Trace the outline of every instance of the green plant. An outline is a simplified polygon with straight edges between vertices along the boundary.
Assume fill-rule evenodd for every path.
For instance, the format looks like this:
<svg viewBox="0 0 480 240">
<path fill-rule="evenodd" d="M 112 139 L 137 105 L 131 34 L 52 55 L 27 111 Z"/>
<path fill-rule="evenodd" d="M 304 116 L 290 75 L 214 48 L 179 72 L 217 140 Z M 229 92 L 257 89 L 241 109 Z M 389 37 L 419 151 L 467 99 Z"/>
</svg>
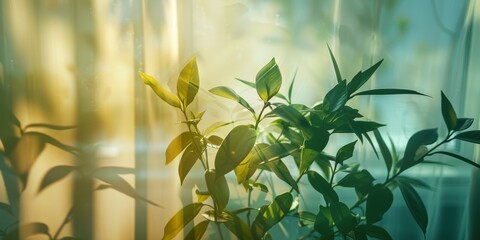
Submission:
<svg viewBox="0 0 480 240">
<path fill-rule="evenodd" d="M 46 235 L 48 239 L 55 240 L 59 239 L 68 240 L 79 239 L 74 237 L 59 237 L 62 231 L 66 225 L 72 221 L 74 206 L 67 212 L 61 225 L 53 233 L 45 223 L 35 222 L 20 224 L 19 219 L 19 203 L 20 197 L 28 182 L 28 177 L 32 167 L 44 150 L 47 144 L 68 152 L 76 159 L 76 165 L 62 165 L 51 168 L 43 178 L 38 189 L 39 193 L 51 185 L 63 179 L 69 175 L 74 174 L 77 181 L 82 181 L 86 179 L 96 179 L 104 182 L 90 191 L 101 190 L 111 188 L 130 197 L 147 202 L 155 206 L 161 207 L 155 203 L 137 194 L 135 190 L 121 175 L 134 174 L 135 170 L 131 168 L 117 167 L 89 167 L 86 160 L 92 155 L 74 147 L 63 143 L 59 140 L 42 132 L 45 130 L 56 130 L 61 131 L 74 129 L 76 126 L 60 126 L 51 124 L 39 123 L 30 124 L 23 126 L 7 103 L 7 93 L 4 87 L 0 84 L 0 119 L 0 142 L 3 147 L 0 151 L 0 169 L 9 203 L 0 203 L 0 218 L 8 222 L 7 226 L 0 226 L 0 239 L 10 240 L 19 239 L 20 228 L 24 237 L 37 234 Z"/>
<path fill-rule="evenodd" d="M 204 173 L 206 189 L 196 190 L 198 200 L 185 206 L 172 217 L 165 226 L 163 239 L 172 239 L 197 217 L 194 226 L 187 235 L 185 239 L 200 239 L 211 224 L 223 240 L 225 228 L 240 239 L 269 239 L 269 230 L 287 217 L 298 218 L 299 228 L 306 229 L 303 238 L 333 239 L 337 237 L 344 239 L 366 239 L 370 237 L 381 239 L 392 239 L 388 231 L 377 225 L 393 202 L 392 190 L 399 189 L 409 210 L 422 232 L 426 234 L 428 219 L 426 208 L 415 188 L 429 186 L 419 179 L 403 176 L 404 172 L 422 163 L 433 162 L 426 159 L 434 154 L 446 155 L 480 168 L 480 166 L 472 161 L 455 153 L 439 150 L 445 143 L 455 140 L 480 143 L 480 130 L 466 131 L 474 120 L 470 118 L 458 118 L 451 103 L 442 92 L 441 104 L 442 114 L 448 130 L 447 135 L 439 142 L 437 129 L 428 129 L 417 132 L 410 137 L 401 157 L 392 144 L 389 148 L 378 130 L 383 124 L 367 120 L 358 110 L 347 105 L 352 98 L 368 95 L 410 94 L 425 95 L 415 91 L 403 89 L 378 89 L 359 91 L 380 65 L 381 61 L 364 71 L 360 71 L 348 82 L 342 77 L 333 54 L 330 52 L 338 83 L 325 96 L 322 102 L 311 107 L 291 102 L 295 77 L 291 82 L 286 96 L 279 92 L 283 79 L 274 58 L 258 72 L 254 82 L 236 79 L 255 89 L 262 102 L 262 109 L 255 109 L 242 97 L 229 87 L 220 86 L 209 90 L 212 94 L 235 101 L 251 113 L 252 120 L 247 124 L 229 123 L 215 124 L 205 129 L 199 126 L 205 111 L 197 113 L 189 110 L 189 106 L 194 100 L 200 85 L 196 58 L 191 59 L 180 73 L 177 82 L 177 94 L 173 93 L 148 74 L 140 72 L 141 77 L 163 101 L 182 112 L 185 131 L 171 141 L 166 150 L 166 164 L 172 163 L 176 158 L 180 158 L 178 173 L 182 183 L 195 164 L 202 164 Z M 383 159 L 386 167 L 385 180 L 374 177 L 368 169 L 363 168 L 352 157 L 359 140 L 368 142 L 379 158 Z M 252 204 L 252 191 L 272 192 L 278 185 L 267 186 L 260 178 L 267 172 L 289 185 L 290 190 L 273 196 L 269 204 L 257 205 Z M 341 147 L 332 156 L 324 151 L 331 137 L 338 134 L 354 134 L 359 139 Z M 245 188 L 244 206 L 238 207 L 229 206 L 230 193 L 229 188 L 236 183 L 227 184 L 234 173 L 236 182 Z M 298 197 L 309 191 L 318 191 L 323 198 L 316 203 L 318 209 L 306 209 L 299 205 Z M 342 188 L 355 193 L 357 199 L 353 204 L 347 205 L 346 197 L 337 191 Z M 225 137 L 215 135 L 215 129 L 235 125 Z M 310 186 L 300 187 L 300 180 Z M 288 168 L 288 164 L 295 165 L 296 169 Z"/>
</svg>

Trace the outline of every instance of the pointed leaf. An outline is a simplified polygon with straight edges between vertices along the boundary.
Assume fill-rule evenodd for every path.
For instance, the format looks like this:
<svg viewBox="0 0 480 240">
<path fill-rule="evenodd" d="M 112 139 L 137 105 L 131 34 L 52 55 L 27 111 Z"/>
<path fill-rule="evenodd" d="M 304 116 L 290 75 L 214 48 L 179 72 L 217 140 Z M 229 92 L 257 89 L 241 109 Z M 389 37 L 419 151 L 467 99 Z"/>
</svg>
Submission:
<svg viewBox="0 0 480 240">
<path fill-rule="evenodd" d="M 351 98 L 355 97 L 353 96 L 370 95 L 388 95 L 407 94 L 418 95 L 425 96 L 429 96 L 416 91 L 405 89 L 374 89 L 372 90 L 368 90 L 360 92 L 357 93 L 352 95 Z"/>
<path fill-rule="evenodd" d="M 392 204 L 393 200 L 393 195 L 391 191 L 386 187 L 382 184 L 376 184 L 371 190 L 368 196 L 366 207 L 366 216 L 367 224 L 372 224 L 381 220 Z"/>
<path fill-rule="evenodd" d="M 457 131 L 462 131 L 467 129 L 473 124 L 474 120 L 473 118 L 458 118 L 457 121 L 457 125 L 454 130 Z"/>
<path fill-rule="evenodd" d="M 194 152 L 195 148 L 194 144 L 190 144 L 185 150 L 185 151 L 182 156 L 178 167 L 178 172 L 180 179 L 182 185 L 183 183 L 185 178 L 192 168 L 196 162 L 197 162 L 198 158 L 197 154 Z"/>
<path fill-rule="evenodd" d="M 120 176 L 116 174 L 103 174 L 100 172 L 94 172 L 94 177 L 108 184 L 109 185 L 101 185 L 95 190 L 101 190 L 109 188 L 111 188 L 132 198 L 141 200 L 158 207 L 162 207 L 161 206 L 149 200 L 144 197 L 139 195 L 135 190 L 125 179 Z"/>
<path fill-rule="evenodd" d="M 228 185 L 225 176 L 222 175 L 218 176 L 214 171 L 210 170 L 209 170 L 205 172 L 205 179 L 209 193 L 210 193 L 216 204 L 217 210 L 221 213 L 225 208 L 228 203 L 230 194 Z"/>
<path fill-rule="evenodd" d="M 331 58 L 334 68 L 337 80 L 337 83 L 340 83 L 342 80 L 341 74 L 336 60 L 329 46 L 327 44 L 327 48 L 328 47 Z"/>
<path fill-rule="evenodd" d="M 180 100 L 185 108 L 193 101 L 199 89 L 199 74 L 197 65 L 196 61 L 196 57 L 193 57 L 181 71 L 177 81 L 177 94 Z"/>
<path fill-rule="evenodd" d="M 352 187 L 367 186 L 372 185 L 372 184 L 374 180 L 373 176 L 366 170 L 364 169 L 358 172 L 353 172 L 348 174 L 337 183 L 337 185 L 345 187 Z"/>
<path fill-rule="evenodd" d="M 454 130 L 457 126 L 457 116 L 455 111 L 451 103 L 442 91 L 441 92 L 441 109 L 443 118 L 448 130 L 450 131 Z"/>
<path fill-rule="evenodd" d="M 398 176 L 397 178 L 396 176 L 396 181 L 397 181 L 411 185 L 417 187 L 431 190 L 433 188 L 423 181 L 419 179 L 402 176 Z"/>
<path fill-rule="evenodd" d="M 217 153 L 215 160 L 215 166 L 217 177 L 219 177 L 229 172 L 239 165 L 242 160 L 247 156 L 253 147 L 255 143 L 257 135 L 256 136 L 256 131 L 248 126 L 240 125 L 231 130 L 222 143 Z"/>
<path fill-rule="evenodd" d="M 256 87 L 255 83 L 245 80 L 237 78 L 234 78 L 238 81 L 239 81 L 244 84 L 252 88 L 256 89 Z"/>
<path fill-rule="evenodd" d="M 39 192 L 41 191 L 50 185 L 60 180 L 65 177 L 70 173 L 75 170 L 75 166 L 56 166 L 49 170 L 43 179 L 40 185 Z"/>
<path fill-rule="evenodd" d="M 168 164 L 174 160 L 188 145 L 192 143 L 192 134 L 189 132 L 183 132 L 171 141 L 169 145 L 168 145 L 165 153 L 166 155 L 166 159 L 165 164 Z"/>
<path fill-rule="evenodd" d="M 308 170 L 313 162 L 317 159 L 321 157 L 321 153 L 307 148 L 302 148 L 301 153 L 301 159 L 299 169 L 299 173 L 301 174 Z"/>
<path fill-rule="evenodd" d="M 330 220 L 332 217 L 330 211 L 330 209 L 322 206 L 320 206 L 320 210 L 316 216 L 314 224 L 314 229 L 323 235 L 333 235 L 332 227 L 331 229 L 330 227 Z"/>
<path fill-rule="evenodd" d="M 360 230 L 368 235 L 368 236 L 382 240 L 392 240 L 392 238 L 388 232 L 383 228 L 378 226 L 372 225 L 359 225 L 358 228 Z"/>
<path fill-rule="evenodd" d="M 380 65 L 383 61 L 383 59 L 382 59 L 368 69 L 363 72 L 361 71 L 356 75 L 354 77 L 348 84 L 347 89 L 348 87 L 348 94 L 349 96 L 356 91 L 367 82 Z"/>
<path fill-rule="evenodd" d="M 282 77 L 279 69 L 273 57 L 272 60 L 268 63 L 257 73 L 256 78 L 256 86 L 257 92 L 261 99 L 265 102 L 269 100 L 279 92 L 282 82 Z"/>
<path fill-rule="evenodd" d="M 299 192 L 299 189 L 297 183 L 290 173 L 290 169 L 280 160 L 276 160 L 278 161 L 270 161 L 265 164 L 269 167 L 269 168 L 277 177 L 291 186 L 295 191 Z"/>
<path fill-rule="evenodd" d="M 424 204 L 419 195 L 416 191 L 411 185 L 404 182 L 400 182 L 399 187 L 408 208 L 418 225 L 421 229 L 425 236 L 426 230 L 428 223 L 428 215 Z"/>
<path fill-rule="evenodd" d="M 308 179 L 311 185 L 314 189 L 322 194 L 327 201 L 331 203 L 338 202 L 339 198 L 336 192 L 335 191 L 325 179 L 320 175 L 314 171 L 311 170 L 307 172 Z"/>
<path fill-rule="evenodd" d="M 305 129 L 309 127 L 311 125 L 310 124 L 306 118 L 297 110 L 291 106 L 287 105 L 281 105 L 277 107 L 269 114 L 271 114 L 275 115 L 281 118 L 287 122 L 292 124 L 297 127 L 301 129 Z"/>
<path fill-rule="evenodd" d="M 260 210 L 257 216 L 252 224 L 251 229 L 254 239 L 259 239 L 265 235 L 270 228 L 282 220 L 289 211 L 291 206 L 293 202 L 293 198 L 291 194 L 287 192 L 276 197 L 272 203 L 267 206 L 263 206 Z"/>
<path fill-rule="evenodd" d="M 437 129 L 427 129 L 419 131 L 412 135 L 408 141 L 406 146 L 401 168 L 402 171 L 416 164 L 416 157 L 417 151 L 421 146 L 428 145 L 432 144 L 437 141 L 438 137 Z"/>
<path fill-rule="evenodd" d="M 314 150 L 318 152 L 322 152 L 328 143 L 330 136 L 329 132 L 325 130 L 320 128 L 313 127 L 304 132 L 304 133 L 308 138 L 309 139 L 304 142 L 305 147 Z"/>
<path fill-rule="evenodd" d="M 348 206 L 341 202 L 335 202 L 337 203 L 332 203 L 330 206 L 330 210 L 332 218 L 334 222 L 340 233 L 345 234 L 346 234 L 352 230 L 356 225 L 356 220 L 349 208 Z"/>
<path fill-rule="evenodd" d="M 202 239 L 202 238 L 205 233 L 209 223 L 209 221 L 203 221 L 198 224 L 195 225 L 190 232 L 186 235 L 184 239 L 187 240 L 198 240 Z"/>
<path fill-rule="evenodd" d="M 337 152 L 336 157 L 336 162 L 342 164 L 344 163 L 342 162 L 352 157 L 354 151 L 355 145 L 357 141 L 355 141 L 341 147 Z"/>
<path fill-rule="evenodd" d="M 334 112 L 336 111 L 345 105 L 348 100 L 348 93 L 347 89 L 346 80 L 343 80 L 340 82 L 325 95 L 323 103 L 325 107 L 326 110 L 330 112 Z"/>
<path fill-rule="evenodd" d="M 238 239 L 243 240 L 247 240 L 252 239 L 252 235 L 250 231 L 249 226 L 235 214 L 225 211 L 225 213 L 229 215 L 231 220 L 227 222 L 223 223 L 231 233 L 232 232 Z"/>
<path fill-rule="evenodd" d="M 209 90 L 209 92 L 218 96 L 230 99 L 237 102 L 238 103 L 253 114 L 255 114 L 255 112 L 253 108 L 249 105 L 247 101 L 240 96 L 232 89 L 228 87 L 220 86 L 221 87 L 216 87 Z"/>
<path fill-rule="evenodd" d="M 380 133 L 376 128 L 373 132 L 374 132 L 374 135 L 380 149 L 380 151 L 384 160 L 385 164 L 386 164 L 387 172 L 390 172 L 392 165 L 392 155 Z"/>
<path fill-rule="evenodd" d="M 475 162 L 460 155 L 453 153 L 442 151 L 437 151 L 439 152 L 435 152 L 435 154 L 441 154 L 456 158 L 459 160 L 471 165 L 475 167 L 480 168 L 480 164 L 478 164 Z"/>
<path fill-rule="evenodd" d="M 291 103 L 292 99 L 292 95 L 294 83 L 296 79 L 297 71 L 299 69 L 296 69 L 292 80 L 289 86 L 288 91 L 288 103 Z"/>
<path fill-rule="evenodd" d="M 159 97 L 164 101 L 170 105 L 177 108 L 181 108 L 181 103 L 178 97 L 171 92 L 161 84 L 154 78 L 151 76 L 139 71 L 139 73 L 144 83 L 151 87 L 158 97 Z"/>
<path fill-rule="evenodd" d="M 480 144 L 480 130 L 471 130 L 473 131 L 468 131 L 460 133 L 453 138 L 456 139 L 473 143 Z"/>
<path fill-rule="evenodd" d="M 179 211 L 169 220 L 164 229 L 164 234 L 163 239 L 166 240 L 172 239 L 191 221 L 198 215 L 203 205 L 202 203 L 193 203 L 186 206 Z"/>
</svg>

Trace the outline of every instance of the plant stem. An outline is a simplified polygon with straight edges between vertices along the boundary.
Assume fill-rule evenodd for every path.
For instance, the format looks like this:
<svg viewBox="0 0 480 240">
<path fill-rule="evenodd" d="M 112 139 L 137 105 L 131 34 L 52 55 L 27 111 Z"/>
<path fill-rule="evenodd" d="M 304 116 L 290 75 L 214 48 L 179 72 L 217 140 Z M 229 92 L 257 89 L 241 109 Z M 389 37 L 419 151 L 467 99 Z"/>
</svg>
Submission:
<svg viewBox="0 0 480 240">
<path fill-rule="evenodd" d="M 261 110 L 257 119 L 256 120 L 255 127 L 254 127 L 256 131 L 258 129 L 259 123 L 260 123 L 262 119 L 261 120 L 262 115 L 267 107 L 269 106 L 269 102 L 264 102 L 264 104 Z"/>
<path fill-rule="evenodd" d="M 52 238 L 52 240 L 54 240 L 58 239 L 59 235 L 68 222 L 70 222 L 73 211 L 73 207 L 72 207 L 67 214 L 62 223 Z"/>
<path fill-rule="evenodd" d="M 208 170 L 209 168 L 208 162 L 209 161 L 205 162 L 202 156 L 202 152 L 200 148 L 195 140 L 195 137 L 194 132 L 191 128 L 191 124 L 189 123 L 189 119 L 187 115 L 185 110 L 182 110 L 183 115 L 184 115 L 187 127 L 192 139 L 192 145 L 193 143 L 195 147 L 196 153 L 202 164 L 204 168 L 204 170 Z"/>
</svg>

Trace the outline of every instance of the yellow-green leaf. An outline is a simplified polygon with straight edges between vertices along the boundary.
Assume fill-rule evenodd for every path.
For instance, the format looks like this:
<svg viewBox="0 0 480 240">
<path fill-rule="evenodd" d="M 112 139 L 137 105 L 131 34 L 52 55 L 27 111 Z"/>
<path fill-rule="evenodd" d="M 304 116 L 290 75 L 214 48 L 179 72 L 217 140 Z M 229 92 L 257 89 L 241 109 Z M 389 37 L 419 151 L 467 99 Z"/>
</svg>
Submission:
<svg viewBox="0 0 480 240">
<path fill-rule="evenodd" d="M 256 75 L 256 84 L 255 84 L 257 92 L 261 99 L 266 102 L 278 93 L 280 89 L 282 82 L 282 77 L 278 66 L 273 58 L 270 62 L 265 65 Z"/>
<path fill-rule="evenodd" d="M 171 142 L 167 147 L 165 154 L 166 154 L 166 160 L 165 164 L 168 164 L 176 158 L 192 141 L 191 133 L 189 132 L 183 132 L 171 141 Z"/>
<path fill-rule="evenodd" d="M 172 239 L 191 221 L 198 215 L 203 205 L 202 203 L 193 203 L 186 206 L 176 213 L 169 221 L 166 225 L 164 229 L 164 233 L 163 240 L 167 240 Z"/>
<path fill-rule="evenodd" d="M 150 86 L 157 96 L 170 105 L 177 108 L 181 108 L 181 105 L 180 101 L 176 95 L 175 95 L 166 88 L 153 77 L 144 73 L 140 71 L 139 72 L 139 73 L 142 79 L 146 85 Z"/>
<path fill-rule="evenodd" d="M 180 99 L 183 103 L 184 107 L 187 107 L 194 99 L 199 89 L 199 74 L 197 65 L 196 61 L 196 57 L 193 57 L 182 70 L 177 81 L 177 94 Z"/>
</svg>

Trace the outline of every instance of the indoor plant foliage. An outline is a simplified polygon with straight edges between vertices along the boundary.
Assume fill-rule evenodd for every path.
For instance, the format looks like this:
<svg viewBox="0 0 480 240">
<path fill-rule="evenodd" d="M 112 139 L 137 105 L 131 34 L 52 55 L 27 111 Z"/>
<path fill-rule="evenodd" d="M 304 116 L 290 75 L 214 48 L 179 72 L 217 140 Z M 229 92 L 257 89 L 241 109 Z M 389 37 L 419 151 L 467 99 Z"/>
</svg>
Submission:
<svg viewBox="0 0 480 240">
<path fill-rule="evenodd" d="M 295 76 L 291 82 L 286 95 L 279 93 L 282 82 L 282 76 L 274 58 L 260 69 L 254 82 L 237 79 L 256 90 L 262 104 L 261 109 L 255 109 L 242 97 L 229 87 L 220 86 L 209 90 L 212 94 L 235 101 L 251 113 L 251 121 L 246 124 L 234 123 L 216 124 L 204 130 L 199 125 L 205 112 L 196 113 L 188 109 L 198 92 L 200 84 L 196 58 L 192 58 L 180 73 L 177 83 L 177 95 L 170 91 L 151 76 L 140 72 L 142 79 L 164 101 L 181 112 L 187 130 L 171 141 L 166 150 L 166 165 L 179 158 L 178 174 L 182 183 L 194 165 L 199 163 L 203 166 L 206 189 L 196 190 L 198 200 L 183 207 L 169 220 L 164 229 L 164 239 L 172 239 L 196 218 L 194 227 L 188 230 L 187 239 L 200 239 L 209 227 L 223 239 L 226 229 L 240 239 L 268 239 L 270 229 L 287 217 L 297 218 L 299 226 L 305 234 L 298 238 L 343 239 L 366 239 L 370 237 L 381 239 L 391 239 L 388 231 L 377 225 L 392 204 L 394 196 L 391 191 L 400 191 L 410 212 L 425 236 L 428 222 L 427 210 L 415 188 L 428 186 L 419 179 L 404 176 L 404 172 L 420 163 L 429 162 L 428 156 L 442 154 L 478 167 L 476 163 L 458 154 L 439 150 L 442 145 L 454 140 L 480 143 L 480 130 L 466 131 L 474 121 L 470 118 L 458 118 L 451 103 L 442 92 L 441 103 L 442 114 L 447 128 L 447 136 L 439 139 L 437 129 L 420 130 L 411 136 L 402 152 L 397 152 L 393 143 L 385 141 L 378 130 L 383 124 L 366 120 L 359 111 L 347 105 L 352 98 L 367 95 L 407 94 L 424 95 L 415 91 L 403 89 L 379 89 L 359 91 L 380 65 L 381 60 L 366 70 L 358 72 L 350 81 L 343 79 L 334 57 L 330 52 L 338 83 L 318 103 L 311 107 L 292 102 L 292 92 Z M 385 177 L 375 177 L 352 157 L 356 146 L 360 144 L 358 140 L 369 144 L 386 167 Z M 245 188 L 245 206 L 233 209 L 228 206 L 230 195 L 227 174 L 239 184 Z M 358 139 L 339 148 L 337 152 L 329 153 L 323 152 L 331 137 L 337 134 L 354 134 Z M 298 198 L 305 191 L 317 191 L 323 196 L 323 200 L 313 199 L 309 202 L 318 201 L 316 209 L 306 209 L 299 205 Z M 277 186 L 264 184 L 259 177 L 267 172 L 289 185 L 291 189 L 285 192 L 270 191 Z M 268 204 L 257 206 L 252 203 L 253 191 L 276 192 Z M 356 196 L 356 202 L 347 206 L 344 196 L 337 193 L 342 187 Z M 221 127 L 231 127 L 227 136 L 217 136 L 214 131 Z M 309 183 L 312 189 L 299 188 L 299 181 Z M 293 161 L 296 169 L 287 167 L 286 161 Z"/>
</svg>

